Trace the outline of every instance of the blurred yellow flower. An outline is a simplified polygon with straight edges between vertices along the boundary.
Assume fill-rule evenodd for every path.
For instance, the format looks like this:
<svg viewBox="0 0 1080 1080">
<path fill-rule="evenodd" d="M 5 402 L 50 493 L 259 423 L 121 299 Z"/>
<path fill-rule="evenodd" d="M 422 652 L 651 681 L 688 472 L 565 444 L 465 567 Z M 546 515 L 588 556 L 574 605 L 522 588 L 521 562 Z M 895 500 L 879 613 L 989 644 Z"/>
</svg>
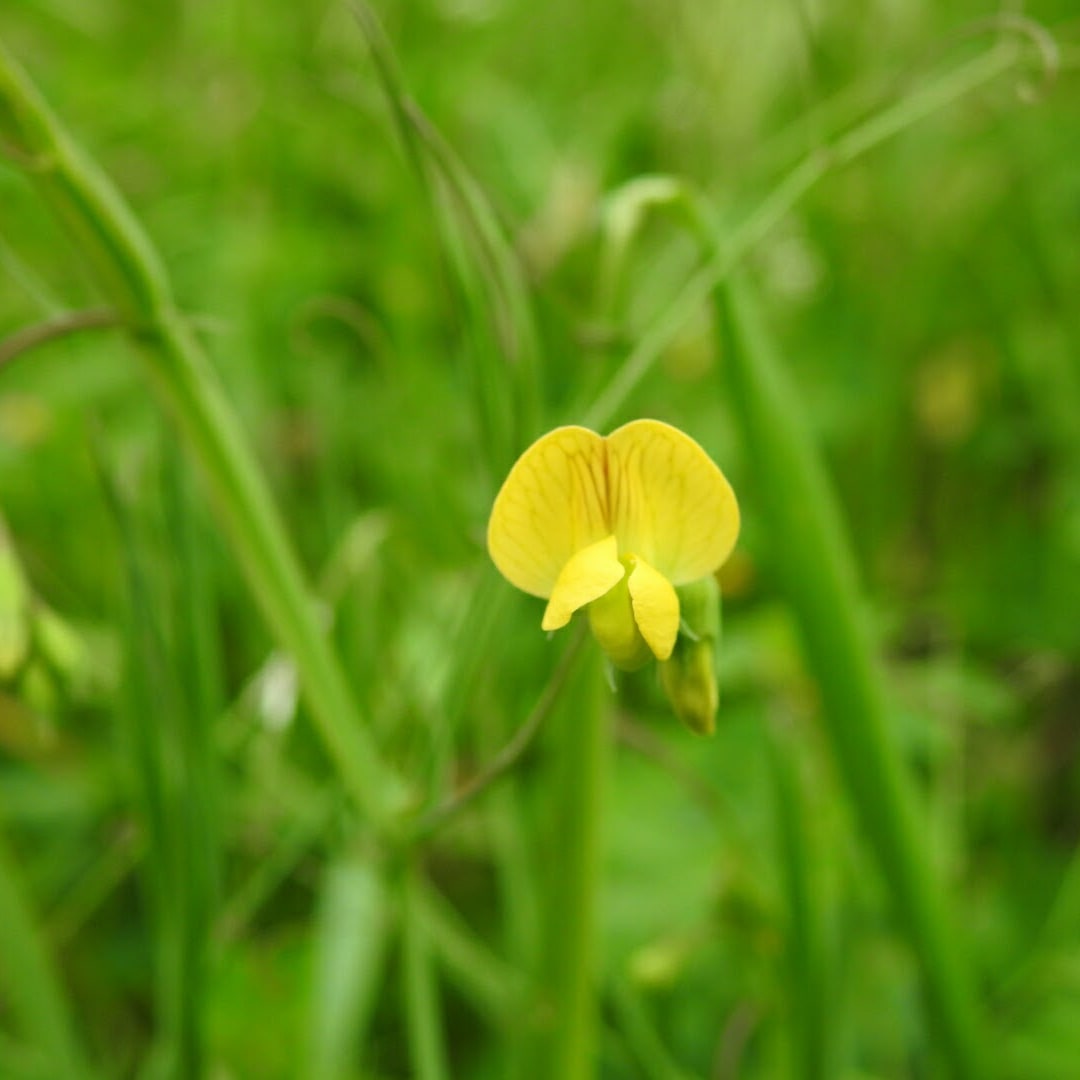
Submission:
<svg viewBox="0 0 1080 1080">
<path fill-rule="evenodd" d="M 578 425 L 558 428 L 540 438 L 521 455 L 497 495 L 488 528 L 488 549 L 497 568 L 514 586 L 548 601 L 541 625 L 547 631 L 565 626 L 576 611 L 586 607 L 594 634 L 615 666 L 631 671 L 652 659 L 669 660 L 680 628 L 680 602 L 675 588 L 713 574 L 732 552 L 739 530 L 739 512 L 734 493 L 721 471 L 695 441 L 671 425 L 645 418 L 628 423 L 605 438 Z"/>
</svg>

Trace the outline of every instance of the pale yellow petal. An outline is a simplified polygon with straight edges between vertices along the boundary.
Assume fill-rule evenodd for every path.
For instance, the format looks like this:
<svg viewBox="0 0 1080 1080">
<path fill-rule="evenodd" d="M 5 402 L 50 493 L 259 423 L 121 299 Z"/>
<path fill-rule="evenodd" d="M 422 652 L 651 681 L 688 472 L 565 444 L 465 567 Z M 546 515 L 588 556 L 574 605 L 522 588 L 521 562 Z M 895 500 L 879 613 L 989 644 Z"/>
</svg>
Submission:
<svg viewBox="0 0 1080 1080">
<path fill-rule="evenodd" d="M 566 563 L 558 577 L 542 620 L 543 630 L 554 630 L 566 625 L 575 611 L 602 596 L 621 580 L 626 571 L 618 557 L 615 536 L 609 536 L 598 542 L 590 545 L 575 553 Z"/>
<path fill-rule="evenodd" d="M 582 427 L 561 427 L 536 440 L 517 460 L 496 498 L 488 527 L 488 550 L 498 570 L 516 587 L 542 598 L 549 597 L 561 572 L 575 553 L 611 534 L 606 511 L 605 443 L 600 436 Z"/>
<path fill-rule="evenodd" d="M 640 557 L 630 557 L 633 567 L 627 582 L 636 623 L 641 634 L 658 660 L 665 661 L 671 656 L 679 630 L 680 618 L 679 599 L 673 586 L 664 575 Z"/>
<path fill-rule="evenodd" d="M 715 571 L 728 557 L 738 536 L 740 515 L 733 490 L 721 471 L 695 441 L 677 429 L 657 420 L 637 420 L 623 426 L 607 437 L 608 505 L 610 519 L 621 553 L 641 555 L 675 585 L 686 584 Z"/>
</svg>

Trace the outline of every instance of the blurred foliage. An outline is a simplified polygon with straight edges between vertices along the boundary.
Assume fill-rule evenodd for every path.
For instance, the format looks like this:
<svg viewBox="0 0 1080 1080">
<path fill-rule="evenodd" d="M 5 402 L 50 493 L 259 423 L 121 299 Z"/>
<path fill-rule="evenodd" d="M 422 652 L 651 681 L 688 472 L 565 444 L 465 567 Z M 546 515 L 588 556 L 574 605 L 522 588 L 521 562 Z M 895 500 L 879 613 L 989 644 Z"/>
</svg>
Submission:
<svg viewBox="0 0 1080 1080">
<path fill-rule="evenodd" d="M 537 399 L 493 447 L 481 383 L 504 359 L 499 320 L 508 310 L 478 266 L 485 249 L 439 183 L 417 173 L 348 3 L 14 0 L 0 14 L 0 34 L 145 220 L 259 450 L 380 744 L 433 805 L 481 768 L 523 721 L 558 661 L 539 629 L 539 606 L 498 581 L 483 552 L 483 526 L 506 456 L 595 396 L 694 269 L 697 249 L 673 216 L 646 215 L 619 272 L 606 264 L 600 227 L 609 193 L 637 178 L 670 173 L 705 193 L 723 229 L 734 229 L 806 153 L 1016 27 L 976 3 L 607 3 L 399 0 L 378 7 L 405 86 L 472 180 L 520 259 L 540 341 Z M 924 841 L 955 892 L 1007 1076 L 1056 1080 L 1080 1070 L 1080 562 L 1080 22 L 1066 0 L 1028 6 L 1059 47 L 1057 71 L 1002 77 L 824 179 L 749 255 L 788 364 L 842 500 L 891 688 L 893 730 L 917 779 L 929 823 Z M 399 953 L 369 957 L 349 917 L 394 920 L 363 874 L 350 811 L 298 709 L 294 673 L 271 643 L 166 424 L 117 332 L 93 328 L 27 353 L 0 369 L 0 808 L 92 1055 L 109 1075 L 292 1076 L 312 1038 L 346 1039 L 346 1075 L 406 1076 Z M 603 904 L 604 1076 L 776 1077 L 792 1069 L 791 925 L 783 845 L 802 842 L 822 940 L 831 1077 L 937 1075 L 913 969 L 831 768 L 788 613 L 778 605 L 747 467 L 755 449 L 735 441 L 705 310 L 670 345 L 623 412 L 677 422 L 722 462 L 746 510 L 741 549 L 726 570 L 720 725 L 712 740 L 695 740 L 672 719 L 649 673 L 623 686 Z M 440 965 L 453 1077 L 503 1077 L 503 1036 L 527 1022 L 505 1004 L 536 923 L 528 888 L 559 853 L 538 849 L 546 743 L 504 785 L 474 803 L 427 844 L 425 872 L 442 895 L 426 915 Z M 58 313 L 101 303 L 14 159 L 0 162 L 0 339 Z M 362 1051 L 316 984 L 337 951 L 357 964 L 383 965 L 375 990 L 326 974 L 371 1022 Z M 1 1037 L 0 1076 L 41 1076 L 27 1047 Z M 784 839 L 785 812 L 806 826 L 802 840 Z M 793 766 L 778 785 L 775 755 Z"/>
</svg>

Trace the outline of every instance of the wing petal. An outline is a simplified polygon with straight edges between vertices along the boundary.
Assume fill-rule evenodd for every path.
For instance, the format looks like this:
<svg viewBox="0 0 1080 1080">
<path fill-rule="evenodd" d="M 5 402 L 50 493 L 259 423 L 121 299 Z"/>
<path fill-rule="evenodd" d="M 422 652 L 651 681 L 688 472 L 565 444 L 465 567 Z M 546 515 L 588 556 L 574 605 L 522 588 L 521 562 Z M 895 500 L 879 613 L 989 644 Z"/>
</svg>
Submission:
<svg viewBox="0 0 1080 1080">
<path fill-rule="evenodd" d="M 533 595 L 548 599 L 564 567 L 577 552 L 611 534 L 607 521 L 607 494 L 604 439 L 584 427 L 566 426 L 549 432 L 526 449 L 511 470 L 494 503 L 487 534 L 488 550 L 498 570 L 515 586 Z"/>
</svg>

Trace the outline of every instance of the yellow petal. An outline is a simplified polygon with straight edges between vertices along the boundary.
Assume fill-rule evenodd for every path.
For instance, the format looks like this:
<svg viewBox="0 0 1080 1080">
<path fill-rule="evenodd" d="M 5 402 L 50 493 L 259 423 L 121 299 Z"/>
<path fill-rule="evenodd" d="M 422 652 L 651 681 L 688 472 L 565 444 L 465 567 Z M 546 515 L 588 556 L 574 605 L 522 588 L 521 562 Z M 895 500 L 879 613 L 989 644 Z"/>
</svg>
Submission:
<svg viewBox="0 0 1080 1080">
<path fill-rule="evenodd" d="M 542 620 L 543 630 L 554 630 L 566 625 L 575 611 L 608 592 L 625 575 L 625 569 L 618 559 L 615 536 L 609 536 L 584 548 L 572 556 L 559 574 Z"/>
<path fill-rule="evenodd" d="M 716 571 L 734 547 L 739 531 L 739 512 L 734 493 L 722 472 L 695 441 L 677 429 L 656 420 L 636 420 L 618 429 L 607 438 L 609 518 L 621 553 L 643 556 L 675 585 L 683 585 Z"/>
<path fill-rule="evenodd" d="M 666 577 L 640 557 L 630 556 L 633 567 L 627 582 L 635 620 L 642 636 L 656 657 L 663 662 L 671 656 L 678 633 L 680 620 L 678 596 L 672 584 Z"/>
<path fill-rule="evenodd" d="M 488 527 L 488 550 L 498 570 L 515 586 L 538 597 L 549 598 L 561 573 L 575 553 L 612 533 L 607 523 L 604 439 L 583 427 L 569 426 L 555 429 L 532 444 L 516 462 L 496 498 Z"/>
</svg>

